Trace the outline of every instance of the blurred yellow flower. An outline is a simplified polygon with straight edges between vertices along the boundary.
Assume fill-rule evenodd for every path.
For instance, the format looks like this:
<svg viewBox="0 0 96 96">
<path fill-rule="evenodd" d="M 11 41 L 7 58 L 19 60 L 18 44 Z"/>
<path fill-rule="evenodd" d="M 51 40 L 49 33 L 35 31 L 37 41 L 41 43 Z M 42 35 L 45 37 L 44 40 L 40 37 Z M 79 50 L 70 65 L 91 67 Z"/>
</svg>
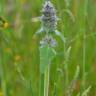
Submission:
<svg viewBox="0 0 96 96">
<path fill-rule="evenodd" d="M 9 23 L 7 22 L 5 22 L 3 26 L 5 29 L 9 27 Z"/>
<path fill-rule="evenodd" d="M 4 18 L 0 17 L 0 27 L 3 28 L 8 28 L 9 27 L 9 23 L 7 22 L 6 21 Z"/>
<path fill-rule="evenodd" d="M 3 93 L 4 92 L 0 91 L 0 96 L 3 96 Z"/>
<path fill-rule="evenodd" d="M 16 55 L 14 59 L 16 60 L 14 61 L 18 61 L 17 62 L 21 60 L 21 56 L 20 55 Z"/>
<path fill-rule="evenodd" d="M 20 0 L 21 4 L 25 4 L 26 2 L 26 0 Z"/>
<path fill-rule="evenodd" d="M 5 52 L 10 53 L 11 52 L 11 48 L 5 48 Z"/>
</svg>

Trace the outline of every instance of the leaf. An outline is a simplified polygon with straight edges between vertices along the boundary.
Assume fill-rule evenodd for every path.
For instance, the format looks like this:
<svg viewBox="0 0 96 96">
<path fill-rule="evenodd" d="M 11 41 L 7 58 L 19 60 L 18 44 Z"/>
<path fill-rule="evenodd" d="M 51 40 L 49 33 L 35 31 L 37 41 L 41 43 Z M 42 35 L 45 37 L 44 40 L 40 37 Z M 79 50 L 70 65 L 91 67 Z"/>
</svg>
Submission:
<svg viewBox="0 0 96 96">
<path fill-rule="evenodd" d="M 68 61 L 70 56 L 71 48 L 71 46 L 69 46 L 69 47 L 66 51 L 65 58 L 66 56 L 66 61 Z"/>
<path fill-rule="evenodd" d="M 88 96 L 88 94 L 90 91 L 92 87 L 93 86 L 89 86 L 82 94 L 82 96 Z"/>
<path fill-rule="evenodd" d="M 57 30 L 55 30 L 55 34 L 60 37 L 64 44 L 66 41 L 66 40 L 62 33 Z"/>
<path fill-rule="evenodd" d="M 54 48 L 52 48 L 47 45 L 46 45 L 42 47 L 40 47 L 39 51 L 40 49 L 40 72 L 43 73 L 44 73 L 46 69 L 48 67 L 48 63 L 49 65 L 50 63 L 56 54 L 54 50 L 52 49 Z"/>
</svg>

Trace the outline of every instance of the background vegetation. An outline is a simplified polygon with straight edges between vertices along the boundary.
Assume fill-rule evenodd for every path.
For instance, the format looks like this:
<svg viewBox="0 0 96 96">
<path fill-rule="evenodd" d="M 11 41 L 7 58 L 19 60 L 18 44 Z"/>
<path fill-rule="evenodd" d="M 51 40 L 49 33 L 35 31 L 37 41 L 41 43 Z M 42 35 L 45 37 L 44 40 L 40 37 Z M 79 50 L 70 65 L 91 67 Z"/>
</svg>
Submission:
<svg viewBox="0 0 96 96">
<path fill-rule="evenodd" d="M 52 2 L 57 10 L 57 14 L 60 19 L 58 22 L 58 30 L 63 34 L 66 39 L 65 45 L 57 36 L 56 38 L 58 42 L 58 47 L 57 45 L 56 50 L 58 54 L 54 59 L 52 62 L 51 66 L 50 79 L 49 96 L 70 96 L 67 92 L 71 93 L 72 92 L 71 96 L 91 96 L 96 96 L 96 78 L 95 74 L 96 70 L 96 19 L 96 0 L 52 0 Z M 40 23 L 35 17 L 41 16 L 41 11 L 44 0 L 0 0 L 0 16 L 1 16 L 9 23 L 9 27 L 7 28 L 1 28 L 0 26 L 0 78 L 1 82 L 0 86 L 1 86 L 0 96 L 39 96 L 39 85 L 40 77 L 39 79 L 40 74 L 39 67 L 40 62 L 39 57 L 39 42 L 41 37 L 40 36 L 34 37 L 34 35 L 41 26 Z M 87 95 L 83 95 L 86 93 Z M 73 89 L 73 92 L 72 90 L 69 89 Z M 80 68 L 80 73 L 79 71 Z M 88 94 L 87 93 L 88 90 Z"/>
</svg>

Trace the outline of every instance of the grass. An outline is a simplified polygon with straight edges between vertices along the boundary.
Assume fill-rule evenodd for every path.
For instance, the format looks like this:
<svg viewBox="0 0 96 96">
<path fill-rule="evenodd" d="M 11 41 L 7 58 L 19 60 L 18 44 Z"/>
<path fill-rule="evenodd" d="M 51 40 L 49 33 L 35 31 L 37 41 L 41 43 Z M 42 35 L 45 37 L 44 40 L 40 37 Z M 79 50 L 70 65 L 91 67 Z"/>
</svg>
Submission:
<svg viewBox="0 0 96 96">
<path fill-rule="evenodd" d="M 61 39 L 61 38 L 53 34 L 53 37 L 56 39 L 57 43 L 55 50 L 57 54 L 52 60 L 51 62 L 50 71 L 49 77 L 45 77 L 47 78 L 51 78 L 49 80 L 49 84 L 47 87 L 49 86 L 48 91 L 49 96 L 96 96 L 96 83 L 95 85 L 96 79 L 95 73 L 96 71 L 96 59 L 95 61 L 96 53 L 96 19 L 96 1 L 94 0 L 52 0 L 52 2 L 57 10 L 57 14 L 60 19 L 58 22 L 58 27 L 57 29 L 62 33 L 66 40 L 65 44 Z M 34 36 L 35 33 L 40 29 L 41 25 L 41 24 L 36 18 L 36 23 L 33 18 L 36 17 L 41 16 L 40 9 L 41 11 L 44 0 L 15 0 L 1 0 L 0 3 L 0 16 L 1 16 L 11 25 L 7 28 L 1 28 L 0 26 L 0 83 L 0 96 L 39 96 L 40 86 L 40 52 L 39 47 L 40 49 L 39 43 L 43 36 L 44 38 L 44 34 L 42 34 L 38 36 Z M 49 79 L 45 79 L 46 81 Z M 41 89 L 44 91 L 42 87 Z M 42 83 L 44 83 L 43 80 Z"/>
</svg>

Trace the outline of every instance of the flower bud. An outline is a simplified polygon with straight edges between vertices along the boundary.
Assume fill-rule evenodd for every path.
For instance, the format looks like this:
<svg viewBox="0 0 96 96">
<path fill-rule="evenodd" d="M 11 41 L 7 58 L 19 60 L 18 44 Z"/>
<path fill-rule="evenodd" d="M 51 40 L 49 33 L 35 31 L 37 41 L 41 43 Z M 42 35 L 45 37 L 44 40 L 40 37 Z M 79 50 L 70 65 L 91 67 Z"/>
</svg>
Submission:
<svg viewBox="0 0 96 96">
<path fill-rule="evenodd" d="M 49 45 L 51 47 L 56 47 L 57 43 L 55 39 L 50 35 L 46 35 L 40 42 L 41 47 L 46 46 L 44 45 Z"/>
</svg>

